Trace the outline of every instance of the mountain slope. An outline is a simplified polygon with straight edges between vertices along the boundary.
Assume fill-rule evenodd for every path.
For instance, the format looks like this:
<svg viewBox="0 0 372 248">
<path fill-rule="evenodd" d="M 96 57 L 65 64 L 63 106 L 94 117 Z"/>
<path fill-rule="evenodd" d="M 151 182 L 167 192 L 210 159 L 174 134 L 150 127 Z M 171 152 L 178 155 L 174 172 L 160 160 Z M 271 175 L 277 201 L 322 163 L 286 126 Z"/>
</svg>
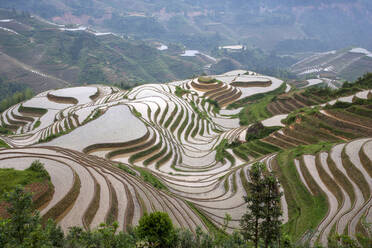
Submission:
<svg viewBox="0 0 372 248">
<path fill-rule="evenodd" d="M 0 50 L 4 66 L 0 67 L 0 72 L 4 74 L 9 82 L 22 82 L 38 92 L 48 89 L 64 87 L 68 84 L 76 85 L 80 84 L 103 83 L 117 84 L 127 86 L 147 82 L 157 82 L 185 78 L 202 71 L 202 65 L 207 62 L 200 57 L 188 58 L 159 51 L 143 42 L 124 38 L 109 33 L 105 34 L 96 33 L 91 30 L 60 27 L 40 21 L 36 18 L 20 14 L 13 16 L 11 12 L 1 11 L 0 16 Z M 13 17 L 10 19 L 4 18 Z"/>
<path fill-rule="evenodd" d="M 307 49 L 308 44 L 312 45 L 312 51 L 324 50 L 331 47 L 338 49 L 349 46 L 359 46 L 371 49 L 372 4 L 367 0 L 296 1 L 288 0 L 283 1 L 269 0 L 260 1 L 250 0 L 246 1 L 238 0 L 219 1 L 203 0 L 196 1 L 186 0 L 182 1 L 174 0 L 147 1 L 143 0 L 107 1 L 91 0 L 87 1 L 71 0 L 35 1 L 18 0 L 2 3 L 1 7 L 12 8 L 29 11 L 60 23 L 75 23 L 93 26 L 143 38 L 158 39 L 168 42 L 172 41 L 181 42 L 191 48 L 207 50 L 222 43 L 234 43 L 241 42 L 271 49 L 279 45 L 278 49 L 294 45 L 300 49 Z"/>
<path fill-rule="evenodd" d="M 355 80 L 362 75 L 368 72 L 372 72 L 372 53 L 365 49 L 361 48 L 354 48 L 350 49 L 346 49 L 337 51 L 333 51 L 322 53 L 318 53 L 302 60 L 298 62 L 290 67 L 291 72 L 295 73 L 299 76 L 305 76 L 309 74 L 316 75 L 325 75 L 325 77 L 339 77 L 351 81 Z"/>
</svg>

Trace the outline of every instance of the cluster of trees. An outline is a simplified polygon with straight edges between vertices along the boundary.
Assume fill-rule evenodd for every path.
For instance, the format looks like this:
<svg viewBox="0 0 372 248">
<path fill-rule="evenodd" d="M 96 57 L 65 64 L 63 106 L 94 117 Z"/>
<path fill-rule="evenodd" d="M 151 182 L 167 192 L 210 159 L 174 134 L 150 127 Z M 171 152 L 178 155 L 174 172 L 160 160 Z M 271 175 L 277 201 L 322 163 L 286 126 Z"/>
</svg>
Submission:
<svg viewBox="0 0 372 248">
<path fill-rule="evenodd" d="M 272 173 L 267 171 L 263 163 L 257 163 L 252 166 L 250 173 L 251 181 L 249 185 L 250 193 L 245 199 L 248 210 L 241 220 L 241 231 L 227 234 L 226 229 L 231 218 L 226 214 L 224 226 L 219 232 L 209 234 L 197 229 L 195 233 L 188 230 L 174 228 L 171 220 L 166 213 L 156 212 L 144 215 L 140 220 L 138 226 L 128 228 L 127 232 L 117 232 L 118 225 L 115 221 L 112 225 L 101 224 L 97 229 L 86 231 L 80 227 L 73 227 L 65 234 L 53 220 L 43 221 L 38 212 L 33 210 L 31 194 L 24 191 L 22 187 L 18 186 L 12 191 L 5 193 L 4 198 L 8 206 L 7 210 L 8 218 L 0 219 L 0 247 L 11 248 L 19 247 L 36 248 L 62 247 L 75 248 L 89 247 L 96 248 L 126 247 L 131 248 L 148 248 L 152 247 L 165 248 L 206 248 L 219 247 L 223 248 L 270 247 L 294 247 L 288 237 L 283 236 L 281 232 L 280 192 L 278 190 L 278 182 Z M 358 247 L 357 242 L 347 237 L 343 236 L 329 241 L 329 247 L 335 247 L 351 248 Z"/>
<path fill-rule="evenodd" d="M 9 96 L 2 99 L 0 103 L 0 112 L 2 112 L 8 108 L 18 103 L 31 98 L 34 95 L 32 90 L 28 88 L 23 91 L 18 91 Z"/>
</svg>

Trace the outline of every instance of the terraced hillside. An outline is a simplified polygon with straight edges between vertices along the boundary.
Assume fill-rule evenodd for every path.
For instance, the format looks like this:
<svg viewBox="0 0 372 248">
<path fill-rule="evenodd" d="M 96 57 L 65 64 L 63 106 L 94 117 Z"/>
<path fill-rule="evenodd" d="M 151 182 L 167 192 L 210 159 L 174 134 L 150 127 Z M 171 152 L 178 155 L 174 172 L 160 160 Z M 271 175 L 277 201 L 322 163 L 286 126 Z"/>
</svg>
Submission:
<svg viewBox="0 0 372 248">
<path fill-rule="evenodd" d="M 65 231 L 70 226 L 96 227 L 102 222 L 119 221 L 120 230 L 126 230 L 128 225 L 135 225 L 145 212 L 166 211 L 177 226 L 195 231 L 198 225 L 205 230 L 214 231 L 223 226 L 226 213 L 233 217 L 227 228 L 228 233 L 239 228 L 239 221 L 246 209 L 243 197 L 249 192 L 248 183 L 250 179 L 248 171 L 254 161 L 264 161 L 269 169 L 276 172 L 281 182 L 283 221 L 291 236 L 295 239 L 326 242 L 326 237 L 335 230 L 340 234 L 347 230 L 350 235 L 368 232 L 363 221 L 370 222 L 370 179 L 372 145 L 371 104 L 369 89 L 343 90 L 347 97 L 327 102 L 325 98 L 311 106 L 283 115 L 277 115 L 250 126 L 240 126 L 238 117 L 243 108 L 228 110 L 228 105 L 254 98 L 263 94 L 269 95 L 290 94 L 289 87 L 280 80 L 248 71 L 233 71 L 224 74 L 162 84 L 152 84 L 139 86 L 127 91 L 105 85 L 95 85 L 46 91 L 1 113 L 1 127 L 13 131 L 12 135 L 1 136 L 2 140 L 12 148 L 0 150 L 0 167 L 14 167 L 24 170 L 35 158 L 44 163 L 55 189 L 53 197 L 40 212 L 46 218 L 55 218 Z M 344 147 L 341 158 L 345 171 L 338 171 L 324 179 L 325 173 L 316 171 L 319 163 L 315 156 L 323 157 L 327 151 L 302 157 L 305 151 L 321 151 L 334 145 L 334 150 Z M 336 195 L 337 204 L 332 197 L 329 179 L 342 181 L 344 177 L 355 183 L 354 189 L 339 185 L 341 194 Z M 320 214 L 309 222 L 302 222 L 315 214 Z M 365 83 L 355 83 L 354 88 Z M 312 204 L 318 208 L 307 209 Z M 307 206 L 303 199 L 311 201 Z"/>
<path fill-rule="evenodd" d="M 372 65 L 372 54 L 367 50 L 363 48 L 354 48 L 350 49 L 345 49 L 337 51 L 331 51 L 322 53 L 318 53 L 304 59 L 291 66 L 290 71 L 300 76 L 309 75 L 325 75 L 332 78 L 337 76 L 347 80 L 355 80 L 361 75 L 365 73 L 369 72 Z"/>
</svg>

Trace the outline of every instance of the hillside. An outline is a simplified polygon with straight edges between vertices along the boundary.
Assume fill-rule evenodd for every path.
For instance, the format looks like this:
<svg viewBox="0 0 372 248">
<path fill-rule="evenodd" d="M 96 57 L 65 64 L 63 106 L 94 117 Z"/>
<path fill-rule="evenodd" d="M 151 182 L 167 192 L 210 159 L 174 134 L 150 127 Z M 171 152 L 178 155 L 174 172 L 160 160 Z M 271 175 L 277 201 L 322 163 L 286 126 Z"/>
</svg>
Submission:
<svg viewBox="0 0 372 248">
<path fill-rule="evenodd" d="M 25 85 L 31 88 L 37 93 L 50 89 L 65 87 L 69 85 L 76 85 L 97 83 L 116 84 L 126 88 L 136 84 L 176 80 L 182 78 L 186 78 L 192 75 L 201 73 L 201 67 L 209 61 L 201 57 L 182 57 L 178 54 L 166 53 L 159 51 L 143 42 L 121 37 L 110 33 L 98 33 L 90 29 L 59 26 L 53 25 L 23 13 L 15 13 L 2 10 L 0 14 L 0 54 L 1 60 L 0 72 L 4 82 Z"/>
<path fill-rule="evenodd" d="M 307 57 L 296 63 L 290 67 L 290 71 L 296 74 L 300 77 L 306 77 L 313 76 L 314 78 L 318 76 L 328 78 L 334 78 L 338 77 L 346 80 L 353 81 L 362 75 L 372 70 L 372 53 L 367 50 L 363 48 L 353 48 L 351 49 L 345 49 L 337 51 L 331 51 L 322 53 L 318 53 L 309 57 Z"/>
<path fill-rule="evenodd" d="M 350 46 L 358 46 L 372 49 L 371 44 L 372 5 L 369 0 L 294 1 L 290 0 L 280 1 L 273 0 L 255 1 L 230 0 L 221 2 L 208 0 L 190 1 L 166 0 L 156 1 L 134 0 L 116 1 L 99 1 L 95 0 L 83 1 L 73 0 L 69 1 L 59 0 L 50 1 L 26 0 L 4 1 L 0 7 L 9 9 L 14 8 L 30 12 L 62 24 L 68 24 L 72 23 L 95 27 L 137 37 L 143 39 L 153 39 L 165 42 L 179 42 L 192 49 L 209 50 L 220 45 L 230 45 L 240 43 L 257 46 L 261 48 L 280 51 L 300 52 L 309 51 L 325 51 L 329 49 L 339 49 Z"/>
<path fill-rule="evenodd" d="M 230 233 L 240 228 L 239 221 L 246 208 L 243 197 L 248 194 L 250 177 L 247 171 L 255 161 L 262 161 L 275 172 L 281 184 L 280 191 L 285 192 L 281 199 L 282 217 L 285 231 L 294 241 L 327 244 L 327 237 L 334 233 L 345 233 L 355 238 L 359 234 L 368 235 L 371 220 L 372 164 L 371 73 L 352 84 L 346 84 L 339 90 L 312 88 L 305 90 L 292 89 L 281 80 L 249 71 L 242 70 L 170 83 L 141 85 L 127 91 L 114 87 L 93 84 L 88 86 L 51 90 L 39 94 L 33 98 L 13 106 L 1 114 L 1 126 L 14 134 L 2 135 L 1 139 L 13 149 L 0 150 L 0 167 L 11 164 L 21 169 L 38 157 L 50 175 L 56 193 L 41 213 L 43 217 L 57 219 L 64 230 L 72 226 L 81 226 L 87 229 L 97 227 L 101 222 L 110 223 L 114 220 L 118 221 L 120 230 L 125 230 L 130 225 L 136 225 L 145 212 L 166 211 L 176 226 L 192 230 L 198 226 L 210 232 L 223 227 L 226 212 L 232 217 L 225 230 Z M 245 116 L 252 116 L 252 122 Z M 261 113 L 258 118 L 254 113 Z"/>
</svg>

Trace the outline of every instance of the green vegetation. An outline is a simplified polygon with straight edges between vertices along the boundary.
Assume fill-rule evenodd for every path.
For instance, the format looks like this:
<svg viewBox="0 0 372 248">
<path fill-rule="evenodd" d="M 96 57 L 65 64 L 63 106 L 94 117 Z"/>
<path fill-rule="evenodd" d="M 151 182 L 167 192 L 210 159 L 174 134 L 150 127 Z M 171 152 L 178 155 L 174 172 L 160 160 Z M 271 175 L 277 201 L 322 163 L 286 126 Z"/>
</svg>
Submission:
<svg viewBox="0 0 372 248">
<path fill-rule="evenodd" d="M 33 128 L 34 129 L 38 128 L 41 124 L 41 121 L 39 120 L 37 120 L 34 125 Z"/>
<path fill-rule="evenodd" d="M 0 149 L 1 147 L 4 148 L 10 148 L 10 147 L 6 142 L 1 139 L 0 140 Z"/>
<path fill-rule="evenodd" d="M 198 78 L 198 81 L 201 83 L 220 83 L 222 82 L 214 78 L 207 76 L 202 76 Z"/>
<path fill-rule="evenodd" d="M 11 94 L 12 90 L 10 89 L 3 90 L 6 92 L 2 92 L 3 97 L 1 98 L 0 99 L 2 99 L 0 103 L 0 112 L 2 112 L 8 108 L 16 104 L 29 99 L 34 95 L 31 89 L 28 88 L 23 91 L 17 91 L 10 96 L 9 95 Z M 1 88 L 1 77 L 0 80 L 0 92 L 2 89 Z"/>
<path fill-rule="evenodd" d="M 227 139 L 223 139 L 215 148 L 216 152 L 216 161 L 219 162 L 225 163 L 225 158 L 227 159 L 233 164 L 235 163 L 235 159 L 234 158 L 230 153 L 226 151 L 226 149 L 230 148 L 232 149 L 238 145 L 239 144 L 233 143 L 229 144 L 228 140 Z"/>
<path fill-rule="evenodd" d="M 256 162 L 253 165 L 249 171 L 251 181 L 248 183 L 249 191 L 249 195 L 244 198 L 247 205 L 247 211 L 243 216 L 241 220 L 241 226 L 243 235 L 246 240 L 251 241 L 256 248 L 260 242 L 264 243 L 264 247 L 271 247 L 275 244 L 277 244 L 280 238 L 281 228 L 281 219 L 280 198 L 282 194 L 277 189 L 279 188 L 279 184 L 273 173 L 268 172 L 264 163 Z"/>
<path fill-rule="evenodd" d="M 334 90 L 333 90 L 329 88 L 311 87 L 307 88 L 303 94 L 304 96 L 311 97 L 315 97 L 313 96 L 319 97 L 326 100 L 323 100 L 325 101 L 335 99 L 335 98 L 354 94 L 359 91 L 363 90 L 364 89 L 372 89 L 372 73 L 368 73 L 363 76 L 358 78 L 354 83 L 345 82 L 340 89 Z"/>
<path fill-rule="evenodd" d="M 333 146 L 335 145 L 335 143 L 329 142 L 324 142 L 324 141 L 316 144 L 306 145 L 301 145 L 292 150 L 293 153 L 292 153 L 294 157 L 299 157 L 306 154 L 316 154 L 322 151 L 330 151 Z"/>
<path fill-rule="evenodd" d="M 94 111 L 80 124 L 83 125 L 84 125 L 91 121 L 92 121 L 98 118 L 104 114 L 105 113 L 104 110 L 100 109 Z"/>
<path fill-rule="evenodd" d="M 156 188 L 162 190 L 167 190 L 167 187 L 155 176 L 149 171 L 143 168 L 139 167 L 135 167 L 135 168 L 140 174 L 144 181 L 149 183 Z"/>
<path fill-rule="evenodd" d="M 209 98 L 203 98 L 201 104 L 204 106 L 205 103 L 209 103 L 211 107 L 212 105 L 213 107 L 213 112 L 215 113 L 219 113 L 220 109 L 220 107 L 217 101 Z"/>
<path fill-rule="evenodd" d="M 0 134 L 5 134 L 6 135 L 13 134 L 13 133 L 9 128 L 8 126 L 4 125 L 5 126 L 0 126 Z"/>
<path fill-rule="evenodd" d="M 39 182 L 43 182 L 50 179 L 49 175 L 40 162 L 36 160 L 30 166 L 30 167 L 25 170 L 5 169 L 0 169 L 0 195 L 1 197 L 4 193 L 15 189 L 17 185 L 25 186 L 32 183 Z"/>
<path fill-rule="evenodd" d="M 315 229 L 326 214 L 328 209 L 327 204 L 327 200 L 323 194 L 312 195 L 303 184 L 298 174 L 293 161 L 297 156 L 315 151 L 320 151 L 319 147 L 309 146 L 304 146 L 302 147 L 284 151 L 278 154 L 277 159 L 277 164 L 274 169 L 277 176 L 286 193 L 286 199 L 288 204 L 289 220 L 284 226 L 284 231 L 290 235 L 295 240 L 299 239 L 305 232 Z M 329 149 L 326 145 L 324 149 Z M 323 145 L 319 146 L 323 148 Z"/>
<path fill-rule="evenodd" d="M 306 115 L 312 115 L 319 112 L 319 108 L 317 107 L 314 108 L 308 107 L 304 108 L 302 108 L 290 113 L 282 122 L 283 123 L 287 125 L 291 125 L 292 124 L 297 120 L 295 119 L 301 119 Z"/>
<path fill-rule="evenodd" d="M 48 110 L 47 109 L 31 107 L 26 107 L 22 105 L 18 108 L 19 112 L 30 113 L 38 115 L 41 115 L 39 116 L 46 114 Z"/>
<path fill-rule="evenodd" d="M 97 36 L 88 32 L 62 32 L 57 28 L 30 16 L 3 10 L 2 14 L 30 28 L 32 32 L 21 30 L 17 36 L 2 32 L 0 44 L 4 53 L 31 67 L 44 73 L 61 79 L 65 82 L 51 78 L 45 78 L 50 88 L 57 88 L 65 86 L 66 82 L 76 85 L 105 83 L 119 86 L 123 88 L 129 88 L 139 84 L 186 78 L 193 74 L 200 74 L 206 62 L 195 58 L 186 58 L 179 56 L 173 56 L 166 52 L 161 52 L 154 48 L 147 42 L 136 39 L 111 35 Z M 12 74 L 7 71 L 0 71 L 10 77 L 4 81 L 10 84 L 17 83 L 17 88 L 7 92 L 6 96 L 23 90 L 19 85 L 25 83 L 36 91 L 43 90 L 38 83 L 41 76 L 36 75 L 22 68 L 16 63 L 9 59 Z M 129 25 L 130 29 L 143 30 L 143 27 Z M 127 30 L 124 26 L 120 26 L 120 30 Z M 4 98 L 0 89 L 0 99 Z M 147 19 L 141 17 L 138 21 Z M 40 57 L 35 59 L 35 53 Z M 43 50 L 42 55 L 37 51 Z M 38 2 L 38 6 L 44 5 Z M 116 19 L 115 14 L 111 17 Z M 137 19 L 133 17 L 128 19 Z"/>
<path fill-rule="evenodd" d="M 132 111 L 134 115 L 138 118 L 141 118 L 142 116 L 143 115 L 139 112 L 134 108 L 133 107 Z"/>
<path fill-rule="evenodd" d="M 129 174 L 133 175 L 134 176 L 138 175 L 128 166 L 121 163 L 116 164 L 115 166 Z"/>
<path fill-rule="evenodd" d="M 46 143 L 66 134 L 70 133 L 73 129 L 67 129 L 67 130 L 57 133 L 52 134 L 42 139 L 42 138 L 39 139 L 39 143 Z"/>
<path fill-rule="evenodd" d="M 258 123 L 255 123 L 251 126 L 248 129 L 246 135 L 246 141 L 250 141 L 260 139 L 266 137 L 270 134 L 282 128 L 280 127 L 266 127 L 260 122 L 256 122 Z"/>
<path fill-rule="evenodd" d="M 181 98 L 184 94 L 188 94 L 192 92 L 190 90 L 186 90 L 180 87 L 181 86 L 176 86 L 176 88 L 175 95 Z"/>
<path fill-rule="evenodd" d="M 45 224 L 40 217 L 34 210 L 32 203 L 31 194 L 24 191 L 21 187 L 17 186 L 14 190 L 5 194 L 4 198 L 9 206 L 7 210 L 9 217 L 5 219 L 0 219 L 0 247 L 27 247 L 34 248 L 43 247 L 47 248 L 96 247 L 108 248 L 115 247 L 130 248 L 143 247 L 180 248 L 212 248 L 216 247 L 243 248 L 253 248 L 253 244 L 246 240 L 242 234 L 236 231 L 231 235 L 224 233 L 218 229 L 214 232 L 210 231 L 211 234 L 204 233 L 199 227 L 194 234 L 190 230 L 180 229 L 175 229 L 168 215 L 165 213 L 156 212 L 149 215 L 145 214 L 139 221 L 139 225 L 133 228 L 129 228 L 127 233 L 118 232 L 118 223 L 116 222 L 110 225 L 102 224 L 96 229 L 86 231 L 81 227 L 71 227 L 65 235 L 60 227 L 50 218 Z M 343 235 L 341 236 L 332 236 L 328 248 L 359 248 L 356 242 L 349 237 Z M 267 232 L 259 235 L 258 239 L 263 240 L 268 244 L 278 236 L 274 235 L 277 225 L 268 226 L 263 225 L 264 228 L 271 228 Z M 291 244 L 290 240 L 286 235 L 282 235 L 280 242 L 281 247 L 292 248 L 301 246 Z M 224 221 L 224 230 L 231 218 L 227 215 Z M 187 202 L 195 212 L 199 212 L 198 208 L 191 203 Z M 362 237 L 366 245 L 370 242 L 370 238 Z M 212 222 L 207 221 L 201 217 L 205 223 L 214 226 Z"/>
<path fill-rule="evenodd" d="M 149 242 L 151 247 L 157 247 L 155 246 L 163 247 L 167 247 L 171 246 L 172 242 L 173 242 L 172 237 L 174 230 L 174 228 L 171 220 L 167 213 L 159 212 L 155 212 L 148 214 L 146 213 L 139 221 L 139 225 L 135 228 L 140 238 Z"/>
<path fill-rule="evenodd" d="M 189 102 L 192 108 L 196 113 L 200 119 L 210 120 L 208 119 L 210 119 L 209 115 L 205 112 L 200 110 L 196 105 L 194 102 Z"/>
<path fill-rule="evenodd" d="M 269 103 L 274 100 L 277 95 L 285 91 L 286 85 L 284 82 L 280 87 L 273 91 L 266 93 L 260 93 L 240 100 L 233 103 L 228 106 L 229 109 L 233 108 L 237 108 L 244 107 L 239 114 L 240 125 L 248 125 L 255 122 L 271 117 L 271 115 L 266 108 Z"/>
</svg>

